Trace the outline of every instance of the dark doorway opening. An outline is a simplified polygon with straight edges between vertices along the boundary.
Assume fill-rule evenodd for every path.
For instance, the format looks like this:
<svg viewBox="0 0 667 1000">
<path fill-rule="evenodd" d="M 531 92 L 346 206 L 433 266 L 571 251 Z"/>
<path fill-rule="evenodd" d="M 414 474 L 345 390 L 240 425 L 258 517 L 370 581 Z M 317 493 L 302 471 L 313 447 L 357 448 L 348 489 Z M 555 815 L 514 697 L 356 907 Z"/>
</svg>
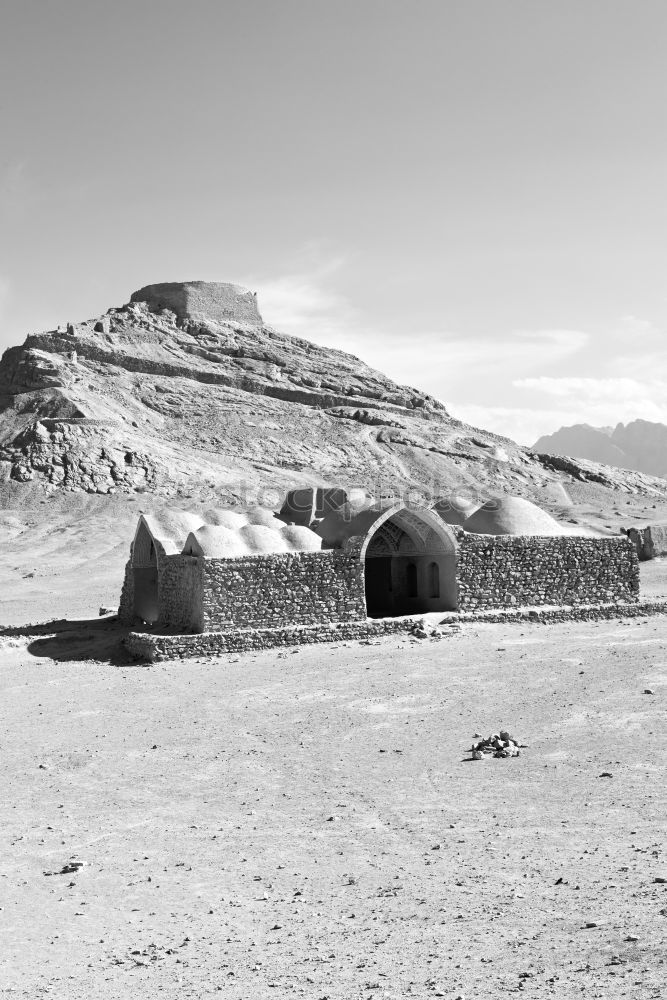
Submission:
<svg viewBox="0 0 667 1000">
<path fill-rule="evenodd" d="M 364 561 L 367 614 L 370 618 L 393 617 L 437 611 L 456 610 L 458 603 L 458 591 L 456 579 L 457 549 L 455 540 L 436 514 L 430 511 L 422 512 L 405 508 L 382 522 L 371 536 L 365 550 Z"/>
<path fill-rule="evenodd" d="M 391 615 L 393 606 L 392 583 L 392 558 L 380 556 L 366 561 L 365 585 L 367 608 L 369 617 L 386 617 Z"/>
</svg>

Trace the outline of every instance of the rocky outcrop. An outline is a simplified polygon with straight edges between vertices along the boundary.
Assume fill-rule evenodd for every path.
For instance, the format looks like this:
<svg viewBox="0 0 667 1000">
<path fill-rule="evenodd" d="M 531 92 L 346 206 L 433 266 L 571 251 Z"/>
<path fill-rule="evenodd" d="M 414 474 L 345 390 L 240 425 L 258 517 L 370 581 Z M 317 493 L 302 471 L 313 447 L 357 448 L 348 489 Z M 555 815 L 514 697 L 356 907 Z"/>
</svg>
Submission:
<svg viewBox="0 0 667 1000">
<path fill-rule="evenodd" d="M 388 426 L 400 428 L 404 428 L 406 424 L 403 424 L 398 421 L 389 419 L 386 415 L 380 412 L 366 409 L 354 409 L 350 407 L 339 407 L 326 410 L 329 415 L 343 419 L 354 420 L 360 423 L 370 426 Z"/>
<path fill-rule="evenodd" d="M 637 471 L 608 466 L 583 459 L 578 459 L 563 455 L 539 454 L 529 453 L 547 470 L 563 474 L 577 482 L 598 484 L 609 489 L 630 493 L 638 493 L 646 495 L 663 496 L 667 488 L 667 482 L 660 477 L 654 477 Z"/>
<path fill-rule="evenodd" d="M 47 485 L 74 491 L 104 494 L 123 492 L 146 491 L 155 483 L 155 466 L 146 454 L 114 446 L 108 442 L 114 439 L 117 430 L 104 423 L 84 419 L 62 420 L 45 420 L 38 422 L 18 435 L 10 448 L 0 449 L 0 459 L 10 465 L 10 478 L 16 482 L 29 482 L 39 476 Z"/>
<path fill-rule="evenodd" d="M 64 369 L 66 360 L 59 354 L 33 348 L 24 348 L 19 347 L 9 349 L 3 356 L 0 368 L 0 394 L 18 394 L 42 389 L 62 387 L 65 383 Z"/>
</svg>

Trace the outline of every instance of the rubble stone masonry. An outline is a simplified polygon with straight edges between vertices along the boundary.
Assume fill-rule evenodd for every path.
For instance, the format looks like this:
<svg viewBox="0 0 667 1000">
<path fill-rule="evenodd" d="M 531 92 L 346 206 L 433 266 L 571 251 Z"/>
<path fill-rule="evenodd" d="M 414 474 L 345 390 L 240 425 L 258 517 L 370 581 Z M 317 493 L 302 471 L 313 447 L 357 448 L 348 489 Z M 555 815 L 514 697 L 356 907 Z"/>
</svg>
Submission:
<svg viewBox="0 0 667 1000">
<path fill-rule="evenodd" d="M 348 549 L 251 556 L 232 559 L 202 558 L 180 555 L 168 556 L 160 561 L 160 617 L 154 632 L 131 634 L 126 645 L 136 656 L 178 656 L 294 644 L 369 637 L 408 629 L 417 619 L 368 620 L 365 598 L 364 568 L 358 540 L 352 540 Z M 453 619 L 482 614 L 486 620 L 500 620 L 514 609 L 519 614 L 557 620 L 580 616 L 592 618 L 639 612 L 639 564 L 635 546 L 625 535 L 616 538 L 487 536 L 458 533 L 458 611 L 450 614 Z M 127 573 L 119 615 L 124 622 L 131 620 L 132 578 Z"/>
<path fill-rule="evenodd" d="M 401 618 L 332 624 L 319 627 L 307 626 L 273 629 L 250 629 L 225 632 L 208 632 L 195 635 L 173 635 L 137 632 L 130 632 L 123 643 L 129 653 L 138 659 L 153 661 L 215 656 L 220 654 L 326 642 L 368 641 L 392 634 L 412 632 L 420 623 L 420 618 Z M 461 613 L 444 613 L 442 626 L 470 623 L 492 623 L 543 624 L 572 621 L 599 621 L 625 619 L 667 614 L 667 602 L 645 602 L 640 603 L 551 608 L 484 611 Z M 442 638 L 450 631 L 445 627 Z"/>
<path fill-rule="evenodd" d="M 310 625 L 366 619 L 364 594 L 363 567 L 355 551 L 331 551 L 255 556 L 236 559 L 208 559 L 203 561 L 203 630 L 210 631 L 249 627 L 275 628 L 290 625 Z"/>
<path fill-rule="evenodd" d="M 134 574 L 131 560 L 128 560 L 125 567 L 124 578 L 119 605 L 118 616 L 119 621 L 124 624 L 131 625 L 135 619 L 134 602 Z"/>
<path fill-rule="evenodd" d="M 459 607 L 461 611 L 519 606 L 603 604 L 613 602 L 636 602 L 639 594 L 639 568 L 636 549 L 626 537 L 611 538 L 511 536 L 490 536 L 466 534 L 461 538 L 458 569 Z"/>
<path fill-rule="evenodd" d="M 159 626 L 179 632 L 202 632 L 202 613 L 203 561 L 195 557 L 184 555 L 170 555 L 163 559 L 161 564 L 159 590 L 159 605 L 160 609 Z"/>
</svg>

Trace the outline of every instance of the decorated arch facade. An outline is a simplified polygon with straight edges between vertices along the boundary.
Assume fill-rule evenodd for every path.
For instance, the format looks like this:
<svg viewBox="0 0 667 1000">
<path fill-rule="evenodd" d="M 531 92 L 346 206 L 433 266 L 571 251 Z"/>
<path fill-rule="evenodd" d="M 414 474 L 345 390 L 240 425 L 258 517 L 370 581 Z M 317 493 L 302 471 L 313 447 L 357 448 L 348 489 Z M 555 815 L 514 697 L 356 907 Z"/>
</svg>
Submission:
<svg viewBox="0 0 667 1000">
<path fill-rule="evenodd" d="M 359 548 L 359 554 L 364 570 L 364 589 L 367 612 L 370 618 L 392 617 L 436 611 L 455 611 L 458 606 L 457 566 L 458 562 L 458 543 L 454 532 L 434 511 L 425 507 L 396 505 L 380 512 L 368 529 Z"/>
</svg>

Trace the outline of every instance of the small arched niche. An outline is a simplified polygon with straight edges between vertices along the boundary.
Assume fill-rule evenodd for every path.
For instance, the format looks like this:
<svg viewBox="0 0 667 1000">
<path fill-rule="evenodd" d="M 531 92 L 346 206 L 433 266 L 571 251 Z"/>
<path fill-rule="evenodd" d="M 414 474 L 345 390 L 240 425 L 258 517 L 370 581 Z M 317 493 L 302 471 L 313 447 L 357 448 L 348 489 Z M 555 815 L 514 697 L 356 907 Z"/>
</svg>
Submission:
<svg viewBox="0 0 667 1000">
<path fill-rule="evenodd" d="M 393 507 L 380 515 L 371 526 L 362 545 L 360 554 L 364 565 L 364 580 L 367 614 L 371 618 L 391 617 L 435 611 L 457 610 L 458 604 L 458 591 L 456 575 L 458 548 L 454 534 L 438 515 L 427 508 L 411 507 Z"/>
<path fill-rule="evenodd" d="M 438 563 L 433 560 L 428 567 L 427 575 L 428 597 L 434 599 L 438 599 L 440 595 L 439 568 Z"/>
</svg>

